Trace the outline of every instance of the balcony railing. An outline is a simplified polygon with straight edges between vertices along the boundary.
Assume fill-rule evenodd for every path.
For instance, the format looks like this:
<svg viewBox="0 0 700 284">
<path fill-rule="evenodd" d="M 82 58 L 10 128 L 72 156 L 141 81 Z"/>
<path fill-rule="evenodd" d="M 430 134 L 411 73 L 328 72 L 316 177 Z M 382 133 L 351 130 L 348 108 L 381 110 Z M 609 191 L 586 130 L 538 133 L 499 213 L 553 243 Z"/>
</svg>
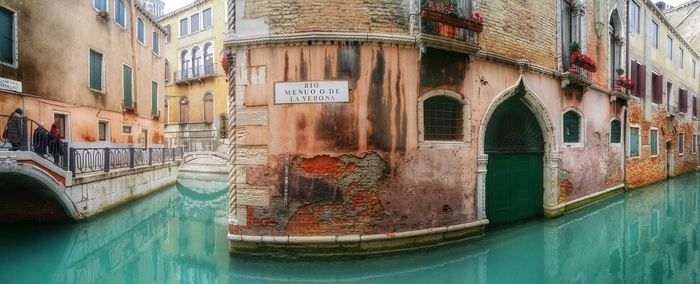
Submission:
<svg viewBox="0 0 700 284">
<path fill-rule="evenodd" d="M 455 43 L 468 46 L 466 51 L 478 49 L 478 35 L 484 27 L 479 21 L 479 19 L 467 20 L 467 16 L 471 13 L 471 8 L 470 1 L 458 1 L 458 4 L 452 12 L 447 12 L 441 1 L 424 1 L 422 6 L 421 15 L 421 32 L 428 46 L 434 45 L 439 48 L 458 49 L 461 48 L 453 48 Z"/>
<path fill-rule="evenodd" d="M 593 73 L 581 66 L 571 63 L 569 56 L 565 56 L 563 59 L 563 66 L 565 70 L 568 75 L 569 80 L 574 84 L 583 87 L 589 87 L 592 83 L 592 74 Z"/>
<path fill-rule="evenodd" d="M 173 148 L 70 148 L 69 156 L 70 158 L 69 169 L 74 176 L 84 174 L 102 172 L 108 172 L 119 169 L 132 169 L 136 167 L 169 163 L 181 160 L 184 154 L 184 149 L 181 147 Z"/>
<path fill-rule="evenodd" d="M 210 63 L 188 68 L 174 72 L 174 81 L 177 83 L 181 82 L 185 82 L 191 80 L 199 79 L 216 76 L 218 68 L 218 64 Z"/>
</svg>

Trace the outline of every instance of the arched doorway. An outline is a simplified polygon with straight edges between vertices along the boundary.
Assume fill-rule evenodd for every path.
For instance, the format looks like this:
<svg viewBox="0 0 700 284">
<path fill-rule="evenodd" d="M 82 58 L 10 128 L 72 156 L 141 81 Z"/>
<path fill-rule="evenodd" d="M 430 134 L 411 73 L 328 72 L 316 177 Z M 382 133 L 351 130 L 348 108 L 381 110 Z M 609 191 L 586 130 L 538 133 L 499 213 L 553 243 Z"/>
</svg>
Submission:
<svg viewBox="0 0 700 284">
<path fill-rule="evenodd" d="M 525 91 L 522 83 L 515 91 L 514 95 L 504 101 L 495 109 L 488 122 L 484 139 L 484 153 L 488 155 L 486 179 L 486 213 L 490 226 L 497 226 L 543 215 L 544 170 L 543 160 L 545 151 L 544 137 L 537 118 L 525 102 Z"/>
</svg>

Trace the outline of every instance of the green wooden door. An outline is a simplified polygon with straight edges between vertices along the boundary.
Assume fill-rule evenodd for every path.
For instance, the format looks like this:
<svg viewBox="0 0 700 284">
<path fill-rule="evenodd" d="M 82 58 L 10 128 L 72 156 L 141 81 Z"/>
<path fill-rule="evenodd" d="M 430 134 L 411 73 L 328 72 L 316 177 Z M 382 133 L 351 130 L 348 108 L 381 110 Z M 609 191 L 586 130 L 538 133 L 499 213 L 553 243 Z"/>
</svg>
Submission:
<svg viewBox="0 0 700 284">
<path fill-rule="evenodd" d="M 544 145 L 542 133 L 538 121 L 521 99 L 522 95 L 517 95 L 500 105 L 492 116 L 487 128 L 485 143 L 485 151 L 488 155 L 486 183 L 486 215 L 490 222 L 490 226 L 496 226 L 530 218 L 542 216 L 543 208 L 543 161 Z"/>
</svg>

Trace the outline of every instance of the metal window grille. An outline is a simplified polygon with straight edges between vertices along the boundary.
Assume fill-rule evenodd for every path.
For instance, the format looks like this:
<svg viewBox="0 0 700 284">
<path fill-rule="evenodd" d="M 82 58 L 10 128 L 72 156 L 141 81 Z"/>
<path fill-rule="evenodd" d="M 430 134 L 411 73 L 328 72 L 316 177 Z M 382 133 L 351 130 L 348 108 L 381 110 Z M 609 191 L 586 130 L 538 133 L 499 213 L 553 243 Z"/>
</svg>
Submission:
<svg viewBox="0 0 700 284">
<path fill-rule="evenodd" d="M 424 128 L 425 132 L 424 136 L 425 140 L 462 140 L 464 135 L 463 130 L 463 105 L 456 100 L 445 96 L 438 96 L 427 99 L 424 103 Z"/>
<path fill-rule="evenodd" d="M 564 142 L 569 143 L 574 143 L 579 142 L 579 137 L 580 129 L 579 122 L 580 118 L 579 115 L 572 111 L 570 111 L 564 114 Z"/>
<path fill-rule="evenodd" d="M 658 131 L 653 129 L 651 130 L 650 131 L 650 141 L 651 155 L 658 155 Z"/>
<path fill-rule="evenodd" d="M 613 120 L 611 123 L 611 143 L 620 143 L 621 141 L 621 125 L 620 121 L 616 120 Z"/>
</svg>

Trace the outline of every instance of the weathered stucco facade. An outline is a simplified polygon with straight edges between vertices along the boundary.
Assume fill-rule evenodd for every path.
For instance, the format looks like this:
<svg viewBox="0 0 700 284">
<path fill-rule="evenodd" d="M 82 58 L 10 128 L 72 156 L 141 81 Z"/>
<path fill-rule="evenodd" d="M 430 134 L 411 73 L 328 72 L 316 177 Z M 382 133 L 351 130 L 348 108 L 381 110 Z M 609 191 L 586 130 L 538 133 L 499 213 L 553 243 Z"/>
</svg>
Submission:
<svg viewBox="0 0 700 284">
<path fill-rule="evenodd" d="M 488 138 L 502 119 L 513 112 L 528 113 L 540 141 L 533 153 L 537 166 L 528 165 L 541 184 L 533 196 L 539 211 L 535 216 L 557 216 L 597 199 L 617 192 L 624 187 L 624 143 L 611 143 L 611 120 L 624 121 L 627 94 L 612 91 L 612 57 L 617 56 L 616 64 L 623 64 L 622 53 L 610 54 L 611 37 L 624 35 L 625 26 L 619 26 L 616 35 L 598 27 L 615 15 L 617 23 L 627 23 L 625 1 L 588 1 L 573 8 L 583 28 L 580 35 L 582 51 L 598 57 L 597 72 L 570 71 L 561 33 L 562 5 L 559 1 L 531 1 L 515 4 L 509 1 L 470 1 L 472 12 L 479 12 L 486 20 L 477 41 L 437 37 L 429 32 L 422 21 L 420 1 L 385 1 L 376 7 L 357 0 L 341 4 L 323 4 L 321 10 L 304 1 L 229 1 L 235 15 L 226 45 L 236 65 L 230 70 L 229 115 L 236 136 L 232 136 L 231 213 L 230 237 L 233 251 L 244 251 L 261 247 L 295 247 L 307 245 L 364 250 L 405 247 L 478 234 L 495 216 L 490 207 L 502 193 L 489 184 L 498 179 L 490 165 L 498 155 Z M 275 104 L 275 82 L 347 80 L 350 98 L 348 103 Z M 428 99 L 445 95 L 462 103 L 463 134 L 455 141 L 427 140 L 424 105 Z M 565 126 L 564 114 L 571 111 L 578 115 L 577 127 Z M 267 70 L 265 78 L 249 79 L 259 67 Z M 516 144 L 530 138 L 507 136 Z M 579 129 L 575 141 L 570 140 L 570 129 Z M 515 110 L 508 112 L 503 109 L 516 104 Z"/>
<path fill-rule="evenodd" d="M 75 1 L 58 4 L 51 1 L 24 1 L 2 0 L 0 7 L 13 12 L 15 17 L 14 64 L 0 64 L 0 77 L 22 82 L 22 92 L 0 91 L 0 114 L 9 115 L 18 107 L 23 107 L 25 116 L 50 129 L 56 114 L 65 116 L 66 124 L 62 134 L 71 143 L 98 142 L 98 122 L 107 122 L 107 133 L 102 145 L 117 144 L 137 144 L 145 140 L 149 144 L 163 144 L 163 123 L 153 109 L 163 110 L 164 66 L 163 58 L 153 51 L 152 33 L 156 33 L 161 42 L 164 35 L 162 28 L 138 6 L 129 1 L 124 0 L 125 28 L 115 22 L 115 0 L 107 1 L 107 15 L 101 17 L 91 1 Z M 102 55 L 101 78 L 101 90 L 90 89 L 89 66 L 91 50 Z M 123 95 L 123 65 L 132 68 L 132 92 L 133 104 L 126 106 Z M 145 43 L 136 43 L 136 18 L 144 19 Z M 153 82 L 157 84 L 157 106 L 152 105 Z M 123 133 L 124 125 L 131 126 L 131 133 Z"/>
</svg>

